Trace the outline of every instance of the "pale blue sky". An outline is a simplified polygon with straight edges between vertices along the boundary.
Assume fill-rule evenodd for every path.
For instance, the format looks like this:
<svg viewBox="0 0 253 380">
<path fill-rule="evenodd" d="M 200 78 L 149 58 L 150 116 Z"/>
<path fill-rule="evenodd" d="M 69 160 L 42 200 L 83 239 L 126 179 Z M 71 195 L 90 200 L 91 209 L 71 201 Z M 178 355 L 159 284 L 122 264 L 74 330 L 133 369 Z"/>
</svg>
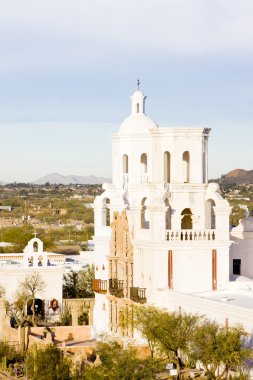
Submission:
<svg viewBox="0 0 253 380">
<path fill-rule="evenodd" d="M 0 181 L 31 181 L 50 172 L 65 174 L 111 176 L 110 133 L 116 132 L 121 122 L 130 112 L 129 97 L 136 88 L 136 78 L 140 77 L 142 90 L 147 96 L 147 114 L 153 118 L 162 126 L 186 125 L 211 127 L 209 150 L 209 177 L 216 177 L 234 168 L 253 169 L 252 149 L 253 133 L 253 0 L 40 0 L 0 0 Z"/>
</svg>

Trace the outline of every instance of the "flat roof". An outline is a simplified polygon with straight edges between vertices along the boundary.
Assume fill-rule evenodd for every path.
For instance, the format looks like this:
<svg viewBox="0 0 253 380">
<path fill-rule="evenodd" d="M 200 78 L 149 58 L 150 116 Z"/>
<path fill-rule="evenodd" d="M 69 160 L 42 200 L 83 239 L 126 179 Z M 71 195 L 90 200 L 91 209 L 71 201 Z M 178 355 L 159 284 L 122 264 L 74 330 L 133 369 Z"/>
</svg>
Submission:
<svg viewBox="0 0 253 380">
<path fill-rule="evenodd" d="M 242 290 L 238 289 L 240 290 L 227 290 L 217 291 L 210 293 L 202 293 L 197 294 L 199 297 L 204 298 L 218 302 L 225 303 L 225 304 L 237 306 L 249 309 L 253 309 L 253 291 L 251 290 Z"/>
</svg>

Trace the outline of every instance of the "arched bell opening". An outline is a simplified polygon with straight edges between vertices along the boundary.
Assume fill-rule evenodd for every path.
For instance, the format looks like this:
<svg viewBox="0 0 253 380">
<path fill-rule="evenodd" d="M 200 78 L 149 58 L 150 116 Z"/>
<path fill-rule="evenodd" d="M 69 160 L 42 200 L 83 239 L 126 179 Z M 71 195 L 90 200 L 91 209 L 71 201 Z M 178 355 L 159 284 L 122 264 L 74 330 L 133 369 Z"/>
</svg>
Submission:
<svg viewBox="0 0 253 380">
<path fill-rule="evenodd" d="M 164 182 L 166 183 L 170 183 L 170 165 L 171 167 L 170 158 L 170 154 L 167 150 L 165 153 L 164 151 Z"/>
<path fill-rule="evenodd" d="M 165 202 L 166 211 L 165 212 L 165 226 L 166 230 L 170 230 L 171 228 L 171 207 L 170 207 L 168 199 L 166 199 Z"/>
<path fill-rule="evenodd" d="M 40 255 L 38 258 L 38 266 L 42 266 L 43 264 L 43 257 Z"/>
<path fill-rule="evenodd" d="M 32 267 L 33 265 L 33 256 L 30 256 L 28 259 L 28 266 Z"/>
<path fill-rule="evenodd" d="M 124 154 L 122 158 L 122 166 L 123 174 L 128 174 L 128 168 L 129 170 L 128 165 L 128 155 L 126 154 Z"/>
<path fill-rule="evenodd" d="M 185 151 L 183 154 L 182 158 L 183 160 L 183 182 L 185 183 L 189 183 L 190 181 L 190 156 L 189 151 Z"/>
<path fill-rule="evenodd" d="M 215 205 L 216 205 L 214 200 L 212 199 L 208 199 L 206 202 L 206 221 L 205 225 L 206 229 L 215 229 L 216 227 L 216 221 L 214 209 Z"/>
<path fill-rule="evenodd" d="M 147 210 L 147 198 L 143 198 L 141 202 L 141 228 L 144 229 L 149 229 L 150 222 L 149 221 Z"/>
<path fill-rule="evenodd" d="M 103 201 L 102 216 L 102 226 L 110 226 L 110 200 L 109 198 L 105 198 Z"/>
<path fill-rule="evenodd" d="M 141 174 L 146 174 L 147 172 L 147 154 L 145 153 L 144 152 L 141 156 L 140 162 L 141 164 Z"/>
<path fill-rule="evenodd" d="M 181 216 L 181 229 L 191 229 L 193 228 L 192 217 L 192 213 L 190 209 L 191 208 L 186 208 L 182 211 Z"/>
<path fill-rule="evenodd" d="M 38 252 L 38 243 L 36 240 L 33 244 L 33 252 Z"/>
</svg>

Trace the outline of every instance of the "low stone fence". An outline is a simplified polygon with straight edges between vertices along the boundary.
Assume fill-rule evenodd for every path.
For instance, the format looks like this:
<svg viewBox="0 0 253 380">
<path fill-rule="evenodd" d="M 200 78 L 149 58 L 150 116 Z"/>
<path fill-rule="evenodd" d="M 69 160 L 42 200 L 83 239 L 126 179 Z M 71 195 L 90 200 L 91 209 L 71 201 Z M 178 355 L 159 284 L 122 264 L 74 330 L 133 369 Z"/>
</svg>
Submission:
<svg viewBox="0 0 253 380">
<path fill-rule="evenodd" d="M 58 326 L 52 327 L 47 331 L 51 331 L 51 334 L 53 334 L 54 340 L 60 342 L 77 341 L 81 341 L 81 342 L 92 339 L 91 338 L 91 326 L 87 325 L 87 326 L 83 325 L 85 326 Z M 37 339 L 40 337 L 44 337 L 46 331 L 45 327 L 32 327 L 30 328 L 30 332 L 35 338 L 37 335 Z"/>
<path fill-rule="evenodd" d="M 28 346 L 29 348 L 35 344 L 38 348 L 42 348 L 42 349 L 49 343 L 42 339 L 41 339 L 36 336 L 30 335 L 29 334 L 27 338 L 28 340 Z"/>
<path fill-rule="evenodd" d="M 94 353 L 95 350 L 96 352 L 97 347 L 98 346 L 94 343 L 90 345 L 80 346 L 57 346 L 66 354 L 71 355 L 72 363 L 73 361 L 74 366 L 79 366 L 82 362 L 87 360 L 90 355 Z"/>
</svg>

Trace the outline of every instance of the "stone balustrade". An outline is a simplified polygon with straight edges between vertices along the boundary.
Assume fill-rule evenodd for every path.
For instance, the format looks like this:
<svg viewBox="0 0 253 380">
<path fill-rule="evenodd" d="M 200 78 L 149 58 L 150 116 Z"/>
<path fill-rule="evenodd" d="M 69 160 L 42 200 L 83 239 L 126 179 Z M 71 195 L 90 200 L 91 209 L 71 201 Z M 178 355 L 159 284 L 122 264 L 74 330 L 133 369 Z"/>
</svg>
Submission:
<svg viewBox="0 0 253 380">
<path fill-rule="evenodd" d="M 215 230 L 213 229 L 199 230 L 191 230 L 185 229 L 183 230 L 166 230 L 166 232 L 165 237 L 166 241 L 184 241 L 182 242 L 191 241 L 195 241 L 193 242 L 200 241 L 214 241 L 215 239 Z"/>
</svg>

